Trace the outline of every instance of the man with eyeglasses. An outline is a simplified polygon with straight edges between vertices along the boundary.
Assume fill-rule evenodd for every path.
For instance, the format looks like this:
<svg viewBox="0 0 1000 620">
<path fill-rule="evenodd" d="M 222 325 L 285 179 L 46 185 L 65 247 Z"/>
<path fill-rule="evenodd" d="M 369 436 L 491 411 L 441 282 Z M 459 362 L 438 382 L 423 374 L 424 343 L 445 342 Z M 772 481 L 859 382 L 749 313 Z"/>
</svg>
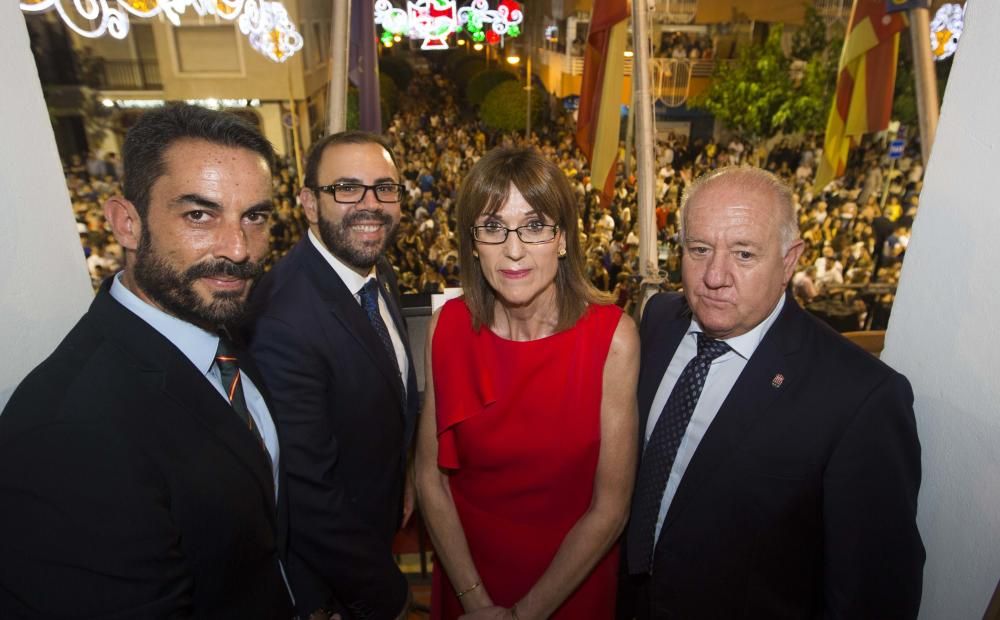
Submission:
<svg viewBox="0 0 1000 620">
<path fill-rule="evenodd" d="M 350 131 L 327 136 L 313 147 L 306 161 L 304 189 L 298 194 L 310 227 L 306 236 L 268 273 L 254 292 L 251 350 L 270 391 L 288 477 L 290 534 L 288 572 L 299 612 L 305 617 L 390 619 L 406 616 L 410 590 L 391 553 L 392 538 L 413 510 L 412 492 L 405 482 L 407 459 L 418 409 L 418 394 L 405 328 L 398 304 L 396 278 L 383 255 L 399 225 L 403 187 L 391 148 L 379 135 Z"/>
</svg>

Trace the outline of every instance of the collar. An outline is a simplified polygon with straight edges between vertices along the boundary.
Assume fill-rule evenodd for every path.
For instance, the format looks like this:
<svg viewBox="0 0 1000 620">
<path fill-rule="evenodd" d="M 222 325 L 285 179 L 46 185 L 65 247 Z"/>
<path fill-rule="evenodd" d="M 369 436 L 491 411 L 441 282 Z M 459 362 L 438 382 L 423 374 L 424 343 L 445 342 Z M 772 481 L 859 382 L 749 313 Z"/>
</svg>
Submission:
<svg viewBox="0 0 1000 620">
<path fill-rule="evenodd" d="M 111 296 L 123 306 L 151 326 L 181 351 L 201 373 L 207 374 L 213 365 L 218 346 L 218 336 L 193 324 L 166 313 L 138 297 L 121 282 L 123 271 L 114 276 L 109 292 Z"/>
<path fill-rule="evenodd" d="M 737 354 L 746 360 L 750 358 L 770 328 L 777 319 L 785 303 L 785 295 L 782 294 L 773 310 L 764 320 L 748 332 L 738 336 L 723 340 Z M 693 316 L 685 336 L 687 336 L 704 331 Z"/>
<path fill-rule="evenodd" d="M 354 295 L 358 295 L 365 284 L 370 279 L 376 277 L 376 268 L 374 265 L 368 274 L 364 276 L 360 275 L 328 250 L 324 243 L 315 236 L 311 228 L 307 232 L 308 238 L 313 245 L 324 259 L 333 269 L 341 280 Z"/>
</svg>

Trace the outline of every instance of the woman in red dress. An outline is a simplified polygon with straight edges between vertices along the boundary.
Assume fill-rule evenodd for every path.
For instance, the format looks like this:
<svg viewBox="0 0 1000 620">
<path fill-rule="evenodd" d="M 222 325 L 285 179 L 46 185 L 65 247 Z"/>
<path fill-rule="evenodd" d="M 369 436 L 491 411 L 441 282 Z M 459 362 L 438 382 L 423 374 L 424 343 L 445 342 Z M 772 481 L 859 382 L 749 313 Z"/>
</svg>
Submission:
<svg viewBox="0 0 1000 620">
<path fill-rule="evenodd" d="M 425 407 L 420 424 L 416 467 L 418 498 L 436 550 L 432 612 L 433 618 L 498 618 L 524 620 L 547 618 L 613 618 L 618 566 L 617 541 L 625 523 L 633 484 L 638 443 L 635 395 L 638 369 L 638 339 L 634 322 L 586 280 L 578 235 L 576 200 L 561 170 L 532 149 L 504 148 L 491 151 L 475 165 L 464 182 L 457 201 L 463 298 L 450 301 L 433 317 L 427 349 Z"/>
</svg>

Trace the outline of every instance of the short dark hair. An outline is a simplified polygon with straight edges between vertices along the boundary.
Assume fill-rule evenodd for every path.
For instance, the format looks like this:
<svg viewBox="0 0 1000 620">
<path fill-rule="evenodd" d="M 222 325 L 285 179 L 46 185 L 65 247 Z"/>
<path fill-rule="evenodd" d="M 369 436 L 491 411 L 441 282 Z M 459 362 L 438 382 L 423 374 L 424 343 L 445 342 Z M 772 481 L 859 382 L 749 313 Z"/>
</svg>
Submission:
<svg viewBox="0 0 1000 620">
<path fill-rule="evenodd" d="M 186 104 L 172 104 L 144 113 L 127 133 L 122 150 L 123 171 L 123 196 L 135 206 L 140 216 L 144 218 L 148 210 L 151 189 L 157 179 L 165 173 L 164 155 L 168 148 L 178 141 L 187 139 L 202 140 L 223 146 L 247 149 L 263 157 L 269 168 L 273 170 L 275 156 L 273 146 L 258 130 L 236 115 Z"/>
<path fill-rule="evenodd" d="M 399 166 L 390 144 L 387 139 L 380 135 L 368 132 L 355 130 L 350 130 L 328 135 L 312 145 L 308 154 L 305 167 L 304 186 L 308 188 L 315 188 L 318 183 L 318 170 L 323 154 L 327 148 L 345 144 L 374 144 L 383 148 L 389 155 L 398 172 Z"/>
<path fill-rule="evenodd" d="M 457 199 L 457 214 L 460 276 L 466 304 L 472 316 L 474 328 L 478 330 L 481 325 L 493 326 L 496 296 L 482 272 L 474 253 L 476 245 L 470 230 L 480 215 L 497 213 L 509 198 L 511 185 L 515 187 L 538 214 L 550 218 L 564 234 L 567 254 L 559 260 L 556 279 L 558 313 L 557 330 L 564 330 L 573 326 L 585 312 L 588 304 L 611 304 L 612 298 L 594 287 L 586 277 L 578 229 L 579 206 L 563 171 L 536 149 L 528 147 L 501 147 L 488 152 L 472 168 L 462 183 Z"/>
</svg>

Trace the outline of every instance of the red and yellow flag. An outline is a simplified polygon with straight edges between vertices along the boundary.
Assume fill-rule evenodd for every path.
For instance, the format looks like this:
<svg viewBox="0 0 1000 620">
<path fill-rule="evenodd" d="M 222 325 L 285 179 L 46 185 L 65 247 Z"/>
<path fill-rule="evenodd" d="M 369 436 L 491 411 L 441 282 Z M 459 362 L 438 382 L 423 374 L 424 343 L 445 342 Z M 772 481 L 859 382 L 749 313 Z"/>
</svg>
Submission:
<svg viewBox="0 0 1000 620">
<path fill-rule="evenodd" d="M 828 118 L 823 153 L 816 175 L 815 187 L 820 190 L 835 178 L 843 175 L 852 141 L 857 141 L 863 134 L 885 130 L 890 120 L 895 79 L 900 32 L 906 25 L 902 13 L 887 13 L 886 0 L 855 0 L 839 65 L 839 71 L 835 98 Z"/>
<path fill-rule="evenodd" d="M 590 162 L 592 184 L 602 189 L 602 205 L 609 205 L 614 189 L 616 164 L 619 143 L 621 94 L 624 77 L 624 56 L 628 27 L 629 7 L 628 0 L 594 0 L 589 33 L 584 55 L 584 67 L 576 136 L 577 144 Z"/>
</svg>

